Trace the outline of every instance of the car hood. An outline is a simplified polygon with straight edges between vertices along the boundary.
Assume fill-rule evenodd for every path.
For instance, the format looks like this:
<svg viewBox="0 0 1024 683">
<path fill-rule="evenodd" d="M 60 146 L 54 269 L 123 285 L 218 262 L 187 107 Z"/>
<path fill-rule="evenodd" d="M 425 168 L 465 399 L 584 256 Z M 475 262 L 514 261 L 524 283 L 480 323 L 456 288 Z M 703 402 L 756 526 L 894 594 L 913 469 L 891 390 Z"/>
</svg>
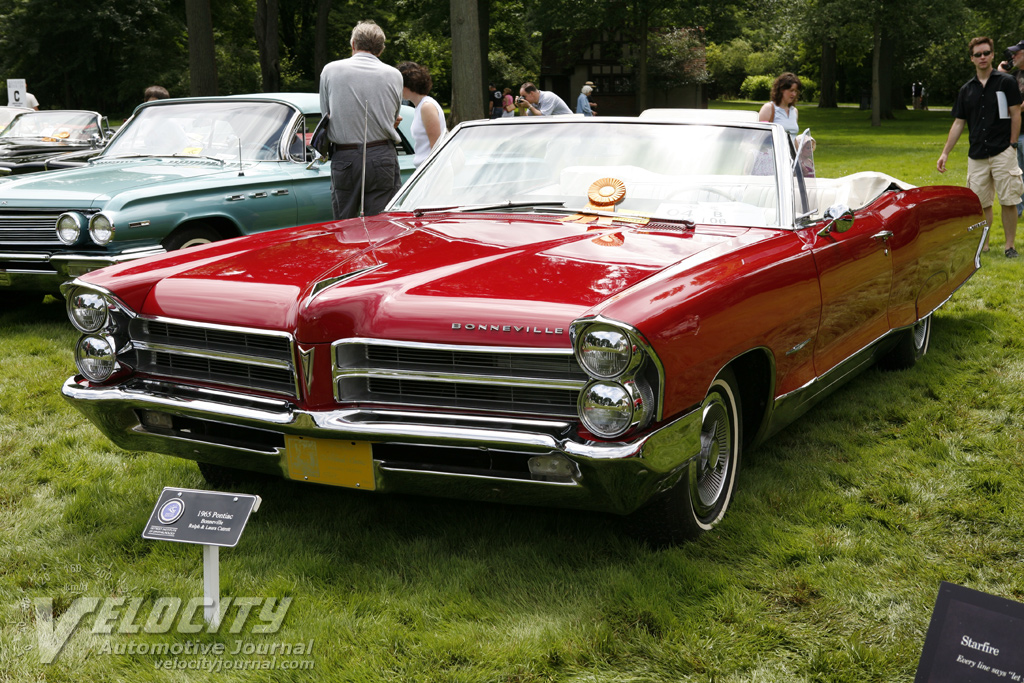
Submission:
<svg viewBox="0 0 1024 683">
<path fill-rule="evenodd" d="M 42 174 L 31 174 L 4 184 L 0 190 L 0 196 L 6 203 L 7 208 L 31 208 L 56 206 L 62 208 L 100 208 L 102 204 L 117 195 L 131 191 L 159 186 L 183 184 L 193 180 L 221 176 L 225 183 L 238 182 L 238 164 L 224 163 L 202 159 L 162 157 L 141 159 L 106 160 L 83 167 Z M 246 166 L 247 175 L 252 167 Z"/>
<path fill-rule="evenodd" d="M 22 157 L 36 157 L 54 155 L 76 150 L 91 148 L 90 143 L 69 143 L 61 141 L 23 140 L 21 141 L 0 141 L 0 161 L 15 161 Z"/>
<path fill-rule="evenodd" d="M 398 218 L 347 221 L 261 234 L 98 271 L 84 278 L 110 289 L 138 313 L 168 318 L 292 332 L 300 343 L 324 343 L 347 337 L 369 337 L 416 341 L 534 346 L 567 346 L 569 324 L 645 279 L 718 245 L 718 252 L 748 230 L 716 227 L 713 231 L 655 230 L 641 226 L 593 229 L 584 224 L 559 222 L 556 218 L 524 220 L 521 216 L 495 219 L 450 217 L 428 219 Z"/>
</svg>

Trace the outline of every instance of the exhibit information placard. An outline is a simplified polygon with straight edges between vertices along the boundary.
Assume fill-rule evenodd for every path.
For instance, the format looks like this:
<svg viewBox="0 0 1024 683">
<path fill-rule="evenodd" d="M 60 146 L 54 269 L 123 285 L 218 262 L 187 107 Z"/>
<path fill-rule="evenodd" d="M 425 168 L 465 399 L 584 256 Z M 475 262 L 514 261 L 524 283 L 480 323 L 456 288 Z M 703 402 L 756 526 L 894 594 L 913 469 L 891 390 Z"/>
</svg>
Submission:
<svg viewBox="0 0 1024 683">
<path fill-rule="evenodd" d="M 26 79 L 7 79 L 8 97 L 8 102 L 6 106 L 27 107 L 26 96 Z"/>
<path fill-rule="evenodd" d="M 165 487 L 156 504 L 142 536 L 147 539 L 226 547 L 236 547 L 250 514 L 259 507 L 260 497 L 250 494 L 228 493 Z"/>
<path fill-rule="evenodd" d="M 1022 681 L 1024 677 L 1024 604 L 949 583 L 942 582 L 915 678 L 915 683 L 994 683 L 998 681 Z"/>
</svg>

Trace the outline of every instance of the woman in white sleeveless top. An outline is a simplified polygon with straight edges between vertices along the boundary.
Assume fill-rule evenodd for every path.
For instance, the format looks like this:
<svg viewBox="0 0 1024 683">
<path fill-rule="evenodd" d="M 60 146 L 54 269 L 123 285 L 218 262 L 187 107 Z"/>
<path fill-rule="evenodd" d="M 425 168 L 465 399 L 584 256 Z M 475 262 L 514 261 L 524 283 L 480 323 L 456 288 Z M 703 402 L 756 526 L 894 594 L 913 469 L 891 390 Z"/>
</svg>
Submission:
<svg viewBox="0 0 1024 683">
<path fill-rule="evenodd" d="M 799 133 L 795 103 L 799 95 L 800 81 L 795 74 L 787 72 L 777 77 L 771 86 L 771 100 L 763 105 L 759 112 L 759 120 L 766 122 L 778 122 L 794 139 Z"/>
<path fill-rule="evenodd" d="M 801 141 L 797 139 L 800 134 L 795 103 L 798 99 L 801 81 L 794 73 L 786 72 L 778 76 L 772 84 L 771 93 L 771 101 L 765 103 L 759 111 L 759 120 L 765 122 L 778 122 L 790 136 L 798 148 Z M 805 177 L 814 177 L 813 151 L 817 148 L 814 139 L 810 137 L 801 154 L 801 166 Z"/>
<path fill-rule="evenodd" d="M 414 166 L 418 167 L 429 155 L 434 146 L 443 138 L 447 131 L 443 109 L 429 94 L 432 84 L 432 80 L 426 67 L 412 62 L 403 62 L 397 66 L 403 77 L 403 98 L 410 101 L 416 107 L 411 127 L 415 151 Z"/>
</svg>

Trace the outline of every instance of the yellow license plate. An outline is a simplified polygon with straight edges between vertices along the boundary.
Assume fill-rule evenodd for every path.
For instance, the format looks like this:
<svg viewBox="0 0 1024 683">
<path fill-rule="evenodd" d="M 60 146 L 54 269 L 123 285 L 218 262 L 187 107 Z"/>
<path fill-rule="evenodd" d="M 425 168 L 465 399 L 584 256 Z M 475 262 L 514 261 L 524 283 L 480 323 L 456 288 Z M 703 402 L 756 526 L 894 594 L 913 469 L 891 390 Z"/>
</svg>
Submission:
<svg viewBox="0 0 1024 683">
<path fill-rule="evenodd" d="M 375 490 L 375 485 L 371 443 L 316 438 L 286 435 L 285 444 L 289 477 L 294 480 L 306 481 L 330 485 L 368 490 Z"/>
</svg>

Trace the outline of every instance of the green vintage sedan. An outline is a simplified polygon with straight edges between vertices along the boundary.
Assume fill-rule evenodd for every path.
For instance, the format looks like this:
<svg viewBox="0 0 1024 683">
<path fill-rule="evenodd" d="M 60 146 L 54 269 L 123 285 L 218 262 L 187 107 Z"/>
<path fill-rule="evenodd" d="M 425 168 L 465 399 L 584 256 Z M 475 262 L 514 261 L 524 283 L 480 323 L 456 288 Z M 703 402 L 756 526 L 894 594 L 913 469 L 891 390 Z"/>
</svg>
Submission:
<svg viewBox="0 0 1024 683">
<path fill-rule="evenodd" d="M 264 231 L 331 220 L 330 164 L 307 144 L 320 115 L 318 94 L 279 93 L 221 97 L 159 100 L 140 105 L 102 153 L 83 167 L 0 180 L 0 290 L 58 294 L 61 282 L 102 267 L 191 246 Z M 403 180 L 413 172 L 411 137 L 412 109 L 403 105 L 398 151 Z"/>
</svg>

